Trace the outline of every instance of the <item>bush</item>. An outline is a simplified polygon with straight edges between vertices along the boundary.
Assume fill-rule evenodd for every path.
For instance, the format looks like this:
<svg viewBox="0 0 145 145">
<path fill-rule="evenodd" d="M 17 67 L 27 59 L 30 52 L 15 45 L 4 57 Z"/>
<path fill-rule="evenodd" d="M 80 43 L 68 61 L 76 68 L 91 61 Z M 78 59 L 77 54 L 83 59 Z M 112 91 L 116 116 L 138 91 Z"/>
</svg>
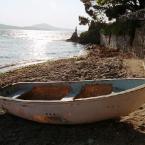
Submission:
<svg viewBox="0 0 145 145">
<path fill-rule="evenodd" d="M 118 36 L 121 35 L 127 34 L 132 36 L 134 33 L 135 29 L 139 26 L 138 21 L 132 20 L 127 20 L 129 21 L 122 22 L 118 21 L 111 24 L 107 24 L 102 26 L 101 31 L 102 34 L 107 35 L 113 34 Z"/>
<path fill-rule="evenodd" d="M 114 35 L 118 36 L 125 35 L 129 35 L 130 37 L 130 44 L 132 44 L 134 37 L 136 28 L 140 26 L 140 22 L 136 20 L 129 20 L 122 22 L 123 21 L 118 21 L 110 24 L 102 23 L 96 23 L 92 21 L 88 31 L 84 32 L 80 34 L 80 43 L 85 44 L 91 43 L 94 44 L 100 44 L 100 33 L 104 34 L 105 35 Z"/>
<path fill-rule="evenodd" d="M 98 31 L 94 30 L 88 30 L 90 31 L 82 32 L 80 35 L 80 43 L 85 44 L 91 43 L 94 44 L 99 44 L 100 42 L 100 35 Z"/>
<path fill-rule="evenodd" d="M 113 35 L 111 34 L 118 36 L 125 35 L 129 35 L 130 37 L 130 44 L 131 46 L 134 39 L 136 28 L 140 27 L 140 22 L 136 20 L 128 20 L 124 22 L 118 21 L 111 24 L 109 24 L 103 25 L 100 32 L 105 35 Z"/>
</svg>

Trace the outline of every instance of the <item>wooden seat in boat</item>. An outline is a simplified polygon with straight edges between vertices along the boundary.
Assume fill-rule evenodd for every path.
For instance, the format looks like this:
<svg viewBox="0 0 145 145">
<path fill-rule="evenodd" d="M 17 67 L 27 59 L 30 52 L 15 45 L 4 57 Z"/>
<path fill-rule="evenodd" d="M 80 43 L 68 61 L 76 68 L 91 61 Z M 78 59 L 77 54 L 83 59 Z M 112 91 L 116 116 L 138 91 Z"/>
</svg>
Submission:
<svg viewBox="0 0 145 145">
<path fill-rule="evenodd" d="M 75 99 L 86 98 L 100 96 L 104 95 L 111 94 L 113 89 L 112 88 L 112 84 L 88 84 L 86 85 L 85 85 L 83 89 L 81 91 L 75 98 Z"/>
<path fill-rule="evenodd" d="M 77 89 L 75 92 L 74 90 L 69 93 L 68 95 L 61 99 L 61 101 L 73 101 L 75 99 L 86 98 L 100 96 L 110 94 L 112 93 L 112 85 L 110 84 L 89 84 L 85 85 L 83 88 Z"/>
<path fill-rule="evenodd" d="M 17 98 L 17 99 L 28 100 L 59 100 L 68 95 L 70 91 L 70 87 L 68 86 L 57 86 L 53 85 L 55 86 L 39 86 L 35 87 L 30 91 L 21 95 L 18 97 Z"/>
</svg>

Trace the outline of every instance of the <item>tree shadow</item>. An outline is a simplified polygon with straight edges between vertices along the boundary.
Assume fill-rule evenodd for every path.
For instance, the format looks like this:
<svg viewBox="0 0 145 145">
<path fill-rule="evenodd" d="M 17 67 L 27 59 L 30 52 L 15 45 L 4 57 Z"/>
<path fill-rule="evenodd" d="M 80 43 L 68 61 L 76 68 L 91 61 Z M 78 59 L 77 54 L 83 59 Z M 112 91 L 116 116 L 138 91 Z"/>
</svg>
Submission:
<svg viewBox="0 0 145 145">
<path fill-rule="evenodd" d="M 66 126 L 42 124 L 36 123 L 19 118 L 9 115 L 2 115 L 4 116 L 0 116 L 0 144 L 3 145 L 145 145 L 145 134 L 142 133 L 137 131 L 130 125 L 126 123 L 121 123 L 117 121 L 113 120 L 109 120 L 95 123 L 94 124 L 80 125 L 76 125 Z"/>
</svg>

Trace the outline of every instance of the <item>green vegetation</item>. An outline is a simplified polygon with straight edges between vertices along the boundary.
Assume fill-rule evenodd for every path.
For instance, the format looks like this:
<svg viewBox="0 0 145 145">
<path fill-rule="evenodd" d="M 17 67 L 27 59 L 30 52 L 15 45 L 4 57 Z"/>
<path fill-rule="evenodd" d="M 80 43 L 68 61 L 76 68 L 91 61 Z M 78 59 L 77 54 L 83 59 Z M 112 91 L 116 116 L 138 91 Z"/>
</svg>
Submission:
<svg viewBox="0 0 145 145">
<path fill-rule="evenodd" d="M 81 33 L 80 38 L 80 43 L 86 44 L 89 43 L 96 44 L 100 44 L 100 34 L 109 35 L 114 35 L 118 36 L 125 35 L 129 35 L 130 37 L 130 43 L 131 45 L 134 39 L 136 28 L 138 28 L 140 26 L 140 22 L 136 20 L 129 20 L 122 22 L 123 21 L 119 21 L 112 23 L 106 24 L 108 23 L 98 23 L 100 22 L 93 24 L 95 26 L 90 25 L 89 30 L 85 32 Z"/>
<path fill-rule="evenodd" d="M 89 27 L 89 30 L 80 34 L 80 43 L 85 44 L 91 43 L 94 44 L 99 44 L 100 42 L 100 37 L 99 26 L 100 28 L 99 23 L 94 23 L 96 22 L 92 21 Z"/>
<path fill-rule="evenodd" d="M 124 22 L 118 21 L 111 24 L 103 24 L 101 30 L 100 28 L 100 33 L 104 34 L 105 35 L 114 35 L 119 36 L 126 35 L 130 36 L 130 44 L 131 46 L 134 39 L 136 28 L 138 28 L 140 25 L 139 21 L 135 20 L 128 20 Z"/>
<path fill-rule="evenodd" d="M 124 22 L 118 21 L 111 24 L 103 24 L 101 29 L 101 33 L 105 34 L 103 35 L 108 35 L 112 34 L 120 36 L 119 35 L 129 34 L 127 35 L 132 35 L 137 27 L 139 27 L 139 22 L 134 20 L 129 20 Z"/>
<path fill-rule="evenodd" d="M 136 28 L 139 27 L 139 21 L 135 20 L 131 20 L 123 21 L 120 20 L 119 17 L 127 13 L 135 12 L 136 11 L 145 8 L 145 1 L 143 0 L 82 0 L 80 1 L 84 4 L 86 13 L 89 15 L 89 18 L 86 18 L 82 16 L 79 16 L 80 25 L 84 25 L 88 24 L 89 28 L 89 30 L 88 31 L 81 34 L 80 37 L 81 40 L 84 44 L 84 42 L 89 43 L 95 43 L 99 44 L 100 40 L 99 38 L 99 34 L 102 33 L 106 35 L 111 35 L 113 34 L 118 36 L 127 34 L 128 35 L 131 37 L 131 44 L 134 38 Z M 107 20 L 114 20 L 114 22 L 112 23 L 106 23 Z"/>
<path fill-rule="evenodd" d="M 118 19 L 120 16 L 125 14 L 128 13 L 134 12 L 139 10 L 145 8 L 145 1 L 143 0 L 79 0 L 84 4 L 86 13 L 90 16 L 91 20 L 102 22 L 100 21 L 106 21 L 106 16 L 107 16 L 109 20 L 116 19 Z"/>
<path fill-rule="evenodd" d="M 98 37 L 98 35 L 96 31 L 92 30 L 88 31 L 87 31 L 80 34 L 80 43 L 85 44 L 91 43 L 94 44 L 99 44 L 100 42 L 100 37 Z"/>
</svg>

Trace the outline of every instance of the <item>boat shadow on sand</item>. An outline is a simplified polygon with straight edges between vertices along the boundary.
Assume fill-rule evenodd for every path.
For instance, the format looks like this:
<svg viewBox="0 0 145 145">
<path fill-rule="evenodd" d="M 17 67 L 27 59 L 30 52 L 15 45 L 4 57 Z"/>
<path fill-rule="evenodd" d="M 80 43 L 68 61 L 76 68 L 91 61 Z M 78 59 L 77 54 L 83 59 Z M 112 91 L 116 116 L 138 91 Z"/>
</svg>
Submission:
<svg viewBox="0 0 145 145">
<path fill-rule="evenodd" d="M 95 123 L 91 124 L 81 125 L 66 125 L 68 126 L 41 124 L 29 121 L 9 115 L 3 115 L 1 116 L 0 117 L 0 144 L 3 145 L 59 145 L 112 145 L 145 145 L 145 134 L 142 133 L 136 130 L 132 127 L 132 125 L 126 123 L 120 122 L 117 120 L 109 120 Z"/>
</svg>

